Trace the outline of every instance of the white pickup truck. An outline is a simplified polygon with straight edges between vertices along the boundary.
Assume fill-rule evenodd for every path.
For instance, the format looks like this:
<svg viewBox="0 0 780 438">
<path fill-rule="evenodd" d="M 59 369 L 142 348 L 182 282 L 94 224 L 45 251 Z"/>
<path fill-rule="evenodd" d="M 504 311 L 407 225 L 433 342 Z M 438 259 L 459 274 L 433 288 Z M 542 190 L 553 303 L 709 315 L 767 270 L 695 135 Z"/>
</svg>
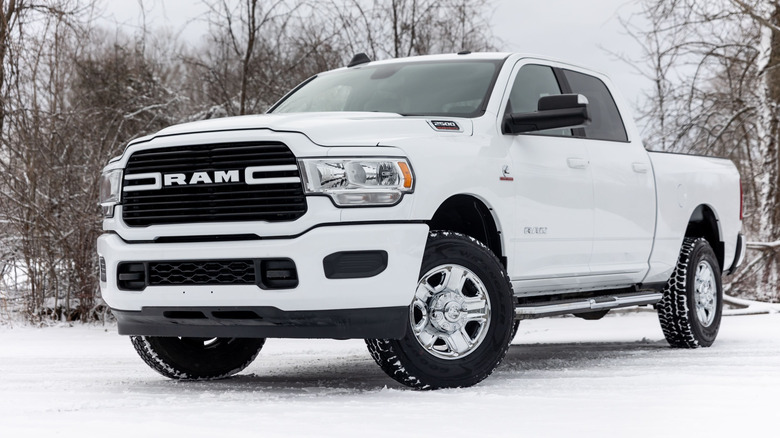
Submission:
<svg viewBox="0 0 780 438">
<path fill-rule="evenodd" d="M 250 364 L 268 337 L 365 338 L 372 357 L 391 378 L 417 389 L 470 386 L 486 378 L 503 359 L 521 319 L 568 314 L 596 320 L 613 308 L 650 304 L 657 309 L 664 334 L 673 347 L 711 346 L 719 329 L 722 304 L 721 275 L 733 273 L 743 259 L 741 188 L 738 172 L 729 160 L 646 151 L 624 104 L 606 77 L 579 67 L 517 54 L 464 53 L 371 62 L 361 53 L 346 67 L 317 75 L 299 85 L 264 114 L 180 124 L 131 142 L 121 156 L 109 161 L 100 181 L 105 233 L 98 240 L 102 296 L 147 365 L 173 379 L 212 379 L 232 375 Z"/>
</svg>

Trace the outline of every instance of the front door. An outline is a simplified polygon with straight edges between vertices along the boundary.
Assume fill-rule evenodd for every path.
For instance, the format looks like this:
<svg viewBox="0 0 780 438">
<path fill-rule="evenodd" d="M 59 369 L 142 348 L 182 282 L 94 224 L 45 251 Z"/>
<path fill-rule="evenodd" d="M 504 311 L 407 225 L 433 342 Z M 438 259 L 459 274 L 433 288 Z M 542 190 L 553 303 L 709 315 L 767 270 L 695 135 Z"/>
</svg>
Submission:
<svg viewBox="0 0 780 438">
<path fill-rule="evenodd" d="M 518 135 L 504 134 L 505 141 L 511 142 L 510 152 L 512 164 L 504 177 L 513 179 L 516 197 L 515 218 L 516 233 L 512 240 L 512 264 L 509 269 L 515 294 L 536 293 L 554 290 L 578 289 L 581 279 L 588 276 L 594 228 L 594 199 L 592 171 L 586 141 L 573 138 L 571 129 L 558 129 Z M 533 112 L 537 110 L 538 99 L 546 95 L 561 94 L 561 88 L 551 67 L 533 64 L 515 66 L 513 85 L 506 104 L 506 112 Z"/>
</svg>

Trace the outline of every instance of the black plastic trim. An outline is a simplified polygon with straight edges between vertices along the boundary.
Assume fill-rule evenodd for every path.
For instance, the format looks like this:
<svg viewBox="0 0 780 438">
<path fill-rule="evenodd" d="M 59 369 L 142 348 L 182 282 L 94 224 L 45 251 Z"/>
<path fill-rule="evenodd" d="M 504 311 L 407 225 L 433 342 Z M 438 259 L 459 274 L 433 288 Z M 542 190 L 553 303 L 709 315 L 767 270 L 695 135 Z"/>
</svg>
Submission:
<svg viewBox="0 0 780 438">
<path fill-rule="evenodd" d="M 100 256 L 99 259 L 99 277 L 101 282 L 106 282 L 107 280 L 107 275 L 106 262 L 104 257 Z"/>
<path fill-rule="evenodd" d="M 372 277 L 380 274 L 388 267 L 388 253 L 383 250 L 376 250 L 374 251 L 349 251 L 337 252 L 326 256 L 323 260 L 323 267 L 326 278 L 331 279 L 343 279 L 366 278 Z"/>
<path fill-rule="evenodd" d="M 284 311 L 274 307 L 145 307 L 140 311 L 111 310 L 118 322 L 118 333 L 124 335 L 199 337 L 283 338 L 398 339 L 404 336 L 409 316 L 409 306 L 374 308 L 300 311 Z"/>
<path fill-rule="evenodd" d="M 744 238 L 742 234 L 738 232 L 737 240 L 737 244 L 733 263 L 726 273 L 728 275 L 733 275 L 739 267 L 739 264 L 742 253 L 743 240 Z"/>
<path fill-rule="evenodd" d="M 124 291 L 142 291 L 149 286 L 163 286 L 167 287 L 190 286 L 218 286 L 241 285 L 254 285 L 264 290 L 296 289 L 299 283 L 296 265 L 292 259 L 286 258 L 264 258 L 262 259 L 208 259 L 174 260 L 124 261 L 118 263 L 117 274 L 117 287 Z M 234 279 L 219 281 L 196 282 L 187 280 L 170 284 L 158 284 L 153 281 L 152 265 L 161 264 L 220 264 L 225 265 L 233 262 L 249 264 L 252 268 L 251 273 L 245 280 Z"/>
<path fill-rule="evenodd" d="M 371 62 L 371 59 L 364 53 L 362 52 L 355 55 L 354 56 L 351 60 L 347 66 L 349 68 Z"/>
</svg>

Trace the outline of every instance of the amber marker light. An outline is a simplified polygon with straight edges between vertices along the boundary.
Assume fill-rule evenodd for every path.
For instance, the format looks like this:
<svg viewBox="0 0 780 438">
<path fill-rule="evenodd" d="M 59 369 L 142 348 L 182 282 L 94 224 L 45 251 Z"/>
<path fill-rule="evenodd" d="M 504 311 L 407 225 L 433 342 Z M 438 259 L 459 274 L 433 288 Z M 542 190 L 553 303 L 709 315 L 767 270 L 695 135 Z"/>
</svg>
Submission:
<svg viewBox="0 0 780 438">
<path fill-rule="evenodd" d="M 412 187 L 412 176 L 411 172 L 407 163 L 403 162 L 398 162 L 399 167 L 401 170 L 404 178 L 404 182 L 403 187 L 408 189 Z"/>
</svg>

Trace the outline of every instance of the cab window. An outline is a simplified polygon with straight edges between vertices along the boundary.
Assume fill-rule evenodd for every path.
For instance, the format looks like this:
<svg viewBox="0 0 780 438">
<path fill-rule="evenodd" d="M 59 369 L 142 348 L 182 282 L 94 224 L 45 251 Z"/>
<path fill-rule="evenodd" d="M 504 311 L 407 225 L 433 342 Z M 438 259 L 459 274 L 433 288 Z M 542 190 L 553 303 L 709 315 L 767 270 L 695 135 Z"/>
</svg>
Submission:
<svg viewBox="0 0 780 438">
<path fill-rule="evenodd" d="M 509 99 L 505 113 L 525 113 L 537 111 L 539 98 L 552 95 L 557 95 L 562 94 L 559 84 L 551 67 L 533 64 L 529 64 L 522 67 L 517 74 L 511 90 Z M 572 129 L 553 129 L 534 132 L 533 134 L 560 136 L 572 136 Z"/>
<path fill-rule="evenodd" d="M 598 78 L 588 75 L 568 70 L 562 70 L 572 93 L 585 95 L 589 102 L 589 111 L 592 122 L 584 127 L 584 137 L 590 139 L 624 142 L 628 142 L 626 131 L 617 107 L 611 94 L 605 84 Z"/>
</svg>

